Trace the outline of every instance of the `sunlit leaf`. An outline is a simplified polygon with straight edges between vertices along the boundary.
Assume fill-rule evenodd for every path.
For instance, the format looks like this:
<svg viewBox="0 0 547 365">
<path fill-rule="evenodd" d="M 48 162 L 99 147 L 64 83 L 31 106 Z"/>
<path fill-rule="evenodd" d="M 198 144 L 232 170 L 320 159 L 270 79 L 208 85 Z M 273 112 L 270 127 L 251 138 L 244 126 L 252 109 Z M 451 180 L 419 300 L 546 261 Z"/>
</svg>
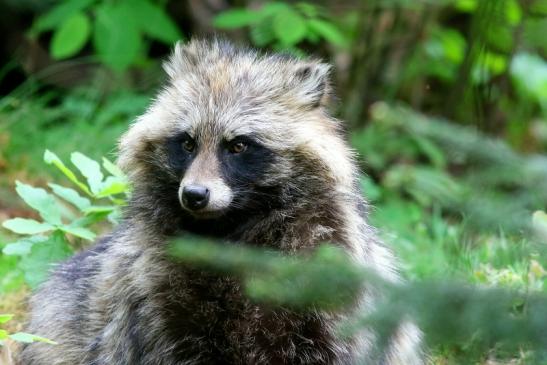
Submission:
<svg viewBox="0 0 547 365">
<path fill-rule="evenodd" d="M 64 232 L 90 241 L 91 241 L 95 239 L 96 235 L 90 230 L 86 228 L 82 227 L 78 227 L 73 225 L 65 225 L 58 228 Z"/>
<path fill-rule="evenodd" d="M 58 5 L 54 6 L 50 11 L 45 14 L 39 16 L 32 26 L 31 32 L 36 34 L 59 27 L 63 22 L 74 14 L 86 8 L 96 0 L 71 0 L 69 1 L 59 2 Z"/>
<path fill-rule="evenodd" d="M 60 159 L 57 155 L 47 149 L 44 154 L 44 161 L 48 164 L 52 164 L 60 170 L 70 181 L 76 185 L 89 196 L 93 195 L 89 189 L 84 183 L 80 182 L 76 176 Z"/>
<path fill-rule="evenodd" d="M 79 152 L 75 152 L 71 154 L 71 161 L 78 169 L 82 175 L 86 178 L 91 191 L 93 194 L 97 194 L 101 190 L 102 186 L 102 182 L 104 177 L 100 167 L 99 163 L 91 159 L 83 154 Z"/>
<path fill-rule="evenodd" d="M 348 45 L 347 39 L 334 24 L 320 19 L 310 19 L 307 23 L 310 29 L 318 34 L 332 44 L 344 47 Z"/>
<path fill-rule="evenodd" d="M 55 200 L 53 196 L 41 188 L 36 188 L 26 184 L 16 181 L 16 190 L 18 194 L 29 206 L 38 211 L 40 215 L 45 221 L 54 225 L 61 224 L 61 210 L 58 204 Z"/>
<path fill-rule="evenodd" d="M 8 336 L 14 341 L 26 343 L 41 342 L 47 343 L 52 345 L 56 345 L 57 343 L 46 338 L 31 334 L 23 332 L 19 332 Z"/>
<path fill-rule="evenodd" d="M 121 169 L 116 165 L 106 158 L 104 157 L 102 158 L 103 166 L 106 171 L 107 171 L 114 176 L 118 177 L 119 178 L 125 178 L 125 175 Z"/>
<path fill-rule="evenodd" d="M 32 236 L 30 237 L 26 237 L 15 242 L 7 244 L 3 249 L 2 252 L 5 255 L 22 256 L 26 255 L 30 253 L 33 245 L 42 242 L 47 241 L 47 237 L 43 236 Z"/>
<path fill-rule="evenodd" d="M 108 66 L 117 71 L 121 71 L 125 69 L 135 62 L 141 50 L 142 42 L 136 22 L 131 16 L 132 10 L 130 4 L 122 3 L 105 3 L 96 8 L 96 16 L 93 39 L 99 58 Z"/>
<path fill-rule="evenodd" d="M 82 211 L 87 208 L 92 204 L 88 199 L 83 197 L 78 194 L 75 190 L 58 185 L 53 183 L 48 184 L 55 194 L 76 207 Z"/>
<path fill-rule="evenodd" d="M 0 314 L 0 324 L 3 323 L 5 323 L 9 321 L 13 318 L 14 315 L 12 314 Z"/>
<path fill-rule="evenodd" d="M 31 235 L 46 232 L 51 230 L 55 228 L 54 226 L 48 223 L 43 223 L 36 221 L 32 219 L 18 218 L 15 218 L 4 221 L 2 224 L 3 227 L 15 233 L 20 234 L 27 234 Z"/>
<path fill-rule="evenodd" d="M 275 15 L 273 21 L 273 29 L 275 34 L 283 46 L 291 46 L 296 44 L 305 38 L 307 30 L 306 22 L 297 12 L 290 8 L 286 8 Z"/>
<path fill-rule="evenodd" d="M 183 38 L 181 33 L 176 24 L 169 16 L 159 5 L 148 0 L 131 0 L 130 2 L 132 11 L 131 15 L 137 23 L 137 25 L 146 35 L 170 45 L 176 41 Z"/>
<path fill-rule="evenodd" d="M 52 57 L 56 59 L 61 59 L 71 57 L 80 51 L 86 43 L 90 35 L 91 25 L 87 16 L 83 12 L 78 12 L 64 20 L 54 33 L 51 41 L 50 50 Z"/>
</svg>

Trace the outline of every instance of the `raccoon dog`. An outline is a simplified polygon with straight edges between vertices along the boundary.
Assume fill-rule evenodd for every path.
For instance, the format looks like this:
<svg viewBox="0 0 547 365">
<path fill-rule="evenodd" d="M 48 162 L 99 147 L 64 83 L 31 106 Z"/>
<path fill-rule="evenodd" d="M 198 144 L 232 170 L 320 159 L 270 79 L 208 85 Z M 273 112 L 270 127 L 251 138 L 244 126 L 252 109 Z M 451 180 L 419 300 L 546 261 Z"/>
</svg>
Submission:
<svg viewBox="0 0 547 365">
<path fill-rule="evenodd" d="M 32 299 L 32 315 L 28 331 L 56 340 L 59 345 L 31 344 L 23 350 L 21 359 L 24 365 L 84 364 L 89 365 L 126 364 L 355 364 L 374 349 L 374 334 L 369 331 L 349 340 L 336 338 L 336 324 L 349 313 L 296 313 L 286 309 L 261 306 L 246 299 L 237 279 L 187 267 L 166 257 L 165 246 L 171 237 L 188 232 L 266 247 L 288 253 L 311 249 L 323 242 L 331 242 L 343 248 L 358 262 L 376 271 L 387 280 L 398 281 L 390 252 L 378 241 L 373 230 L 365 221 L 365 206 L 358 188 L 358 173 L 352 152 L 344 139 L 339 122 L 330 116 L 325 108 L 329 98 L 329 66 L 314 60 L 302 60 L 280 55 L 263 55 L 251 50 L 238 48 L 222 40 L 195 41 L 178 46 L 164 67 L 170 80 L 152 104 L 121 139 L 119 164 L 127 173 L 133 186 L 133 193 L 123 223 L 107 238 L 60 266 Z M 417 364 L 421 361 L 417 349 L 419 332 L 411 325 L 401 325 L 381 359 L 365 363 L 400 364 Z M 373 305 L 373 294 L 365 291 L 361 306 Z"/>
</svg>

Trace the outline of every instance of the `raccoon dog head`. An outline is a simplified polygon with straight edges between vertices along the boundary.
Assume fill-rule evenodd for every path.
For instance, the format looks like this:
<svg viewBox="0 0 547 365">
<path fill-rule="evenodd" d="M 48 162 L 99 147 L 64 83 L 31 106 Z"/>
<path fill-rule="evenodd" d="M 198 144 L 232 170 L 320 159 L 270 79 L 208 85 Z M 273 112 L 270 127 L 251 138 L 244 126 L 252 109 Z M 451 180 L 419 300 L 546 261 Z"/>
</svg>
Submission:
<svg viewBox="0 0 547 365">
<path fill-rule="evenodd" d="M 184 216 L 194 220 L 206 220 L 229 215 L 235 212 L 250 214 L 292 202 L 310 187 L 297 185 L 308 177 L 306 184 L 330 180 L 348 179 L 351 172 L 347 150 L 340 135 L 337 121 L 327 116 L 323 107 L 328 97 L 328 65 L 312 60 L 302 60 L 276 55 L 262 55 L 250 50 L 238 48 L 224 41 L 208 41 L 193 41 L 185 45 L 177 44 L 172 55 L 164 67 L 169 77 L 168 83 L 144 115 L 139 118 L 121 140 L 119 163 L 129 175 L 135 187 L 135 203 L 159 216 L 169 210 L 169 216 Z"/>
</svg>

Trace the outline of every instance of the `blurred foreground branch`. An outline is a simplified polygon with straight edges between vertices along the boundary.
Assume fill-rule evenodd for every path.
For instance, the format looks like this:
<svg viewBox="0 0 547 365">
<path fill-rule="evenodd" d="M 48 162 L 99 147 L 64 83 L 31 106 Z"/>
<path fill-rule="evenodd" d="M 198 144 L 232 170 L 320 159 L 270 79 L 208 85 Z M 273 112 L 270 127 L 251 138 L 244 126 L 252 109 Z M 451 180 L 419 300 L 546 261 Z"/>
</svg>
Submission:
<svg viewBox="0 0 547 365">
<path fill-rule="evenodd" d="M 536 356 L 546 356 L 543 352 L 547 347 L 547 296 L 540 294 L 533 294 L 496 288 L 474 287 L 451 282 L 420 282 L 396 285 L 383 281 L 371 271 L 356 265 L 338 248 L 326 245 L 319 247 L 312 255 L 288 256 L 236 244 L 225 243 L 220 244 L 200 239 L 177 240 L 171 247 L 171 253 L 185 265 L 233 275 L 241 279 L 247 294 L 253 301 L 290 307 L 298 310 L 333 309 L 342 308 L 352 304 L 362 285 L 383 291 L 383 295 L 372 313 L 358 313 L 340 327 L 340 336 L 347 336 L 367 326 L 374 328 L 381 337 L 388 336 L 402 319 L 410 318 L 417 323 L 424 332 L 428 345 L 453 345 L 474 339 L 477 350 L 487 351 L 494 346 L 498 348 L 526 348 L 535 351 Z"/>
</svg>

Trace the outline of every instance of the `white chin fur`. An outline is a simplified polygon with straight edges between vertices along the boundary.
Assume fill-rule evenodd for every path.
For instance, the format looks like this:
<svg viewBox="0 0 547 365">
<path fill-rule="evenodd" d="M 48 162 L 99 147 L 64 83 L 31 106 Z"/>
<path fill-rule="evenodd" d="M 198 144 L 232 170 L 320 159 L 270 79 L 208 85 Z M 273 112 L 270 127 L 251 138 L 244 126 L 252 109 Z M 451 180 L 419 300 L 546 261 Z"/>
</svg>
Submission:
<svg viewBox="0 0 547 365">
<path fill-rule="evenodd" d="M 213 215 L 220 214 L 231 205 L 233 197 L 232 190 L 221 180 L 210 180 L 206 182 L 194 181 L 183 179 L 179 187 L 178 194 L 179 201 L 182 207 L 191 213 L 197 216 L 202 215 Z M 196 211 L 192 211 L 185 206 L 182 197 L 182 193 L 183 187 L 188 185 L 200 185 L 209 189 L 210 195 L 208 204 L 203 208 Z"/>
</svg>

